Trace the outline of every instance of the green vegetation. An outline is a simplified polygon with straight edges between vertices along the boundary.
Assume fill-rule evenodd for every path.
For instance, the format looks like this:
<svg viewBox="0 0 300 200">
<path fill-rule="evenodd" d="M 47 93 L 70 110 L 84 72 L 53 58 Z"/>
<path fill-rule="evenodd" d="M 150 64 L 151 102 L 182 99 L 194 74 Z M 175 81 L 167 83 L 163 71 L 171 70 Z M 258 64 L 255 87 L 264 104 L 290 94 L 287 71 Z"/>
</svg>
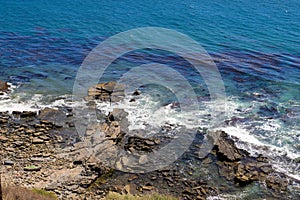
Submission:
<svg viewBox="0 0 300 200">
<path fill-rule="evenodd" d="M 47 191 L 43 189 L 32 189 L 32 193 L 33 192 L 40 195 L 44 197 L 48 197 L 53 199 L 56 200 L 57 199 L 56 195 L 52 192 Z"/>
<path fill-rule="evenodd" d="M 36 169 L 38 167 L 34 165 L 30 165 L 28 166 L 24 167 L 27 169 Z"/>
<path fill-rule="evenodd" d="M 57 198 L 54 193 L 48 192 L 44 190 L 36 189 L 31 190 L 19 187 L 13 186 L 15 187 L 8 186 L 10 187 L 4 187 L 3 190 L 3 200 L 57 200 Z"/>
<path fill-rule="evenodd" d="M 90 185 L 89 189 L 97 188 L 97 187 L 102 185 L 102 184 L 106 183 L 109 178 L 112 177 L 114 173 L 114 169 L 110 169 L 105 173 L 103 174 L 98 178 L 97 179 L 94 183 Z"/>
</svg>

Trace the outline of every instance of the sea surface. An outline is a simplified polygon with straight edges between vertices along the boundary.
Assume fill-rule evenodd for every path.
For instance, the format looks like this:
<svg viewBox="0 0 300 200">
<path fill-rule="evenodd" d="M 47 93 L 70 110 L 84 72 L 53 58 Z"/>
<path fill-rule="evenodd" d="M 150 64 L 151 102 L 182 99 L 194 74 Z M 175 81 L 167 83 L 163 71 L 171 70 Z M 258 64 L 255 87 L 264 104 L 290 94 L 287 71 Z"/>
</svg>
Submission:
<svg viewBox="0 0 300 200">
<path fill-rule="evenodd" d="M 145 27 L 159 27 L 174 30 L 184 34 L 196 41 L 206 50 L 220 71 L 225 87 L 227 101 L 225 118 L 218 127 L 239 138 L 238 145 L 254 154 L 262 154 L 272 157 L 274 168 L 300 180 L 299 164 L 294 160 L 300 156 L 300 1 L 296 0 L 279 1 L 275 0 L 226 0 L 198 1 L 194 0 L 178 1 L 147 1 L 143 0 L 137 1 L 130 0 L 122 1 L 80 1 L 76 0 L 50 1 L 35 0 L 31 1 L 4 1 L 0 0 L 0 79 L 12 84 L 13 91 L 8 95 L 0 97 L 0 111 L 25 110 L 34 110 L 49 106 L 57 106 L 70 105 L 74 81 L 81 64 L 92 49 L 113 35 L 136 28 Z M 151 86 L 143 89 L 143 95 L 133 104 L 126 104 L 132 129 L 145 128 L 145 122 L 150 126 L 159 126 L 165 123 L 185 124 L 183 118 L 194 123 L 195 127 L 209 127 L 209 119 L 211 108 L 208 90 L 201 77 L 192 68 L 188 62 L 173 52 L 164 52 L 148 50 L 139 51 L 137 50 L 123 55 L 112 63 L 103 77 L 104 81 L 117 80 L 124 74 L 140 64 L 158 63 L 166 65 L 178 71 L 189 81 L 197 96 L 200 109 L 193 112 L 179 113 L 171 107 L 176 101 L 170 92 L 158 86 Z M 104 109 L 109 109 L 107 105 L 98 105 Z"/>
</svg>

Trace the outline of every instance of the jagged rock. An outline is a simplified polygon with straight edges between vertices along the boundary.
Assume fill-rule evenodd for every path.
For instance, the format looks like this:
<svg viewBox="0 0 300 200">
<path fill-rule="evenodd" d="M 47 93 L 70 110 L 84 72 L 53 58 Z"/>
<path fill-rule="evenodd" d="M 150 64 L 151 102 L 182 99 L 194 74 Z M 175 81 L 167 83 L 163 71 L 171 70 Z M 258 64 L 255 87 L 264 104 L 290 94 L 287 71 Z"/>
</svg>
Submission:
<svg viewBox="0 0 300 200">
<path fill-rule="evenodd" d="M 33 111 L 23 111 L 20 115 L 21 118 L 25 118 L 34 117 L 38 114 L 37 113 Z"/>
<path fill-rule="evenodd" d="M 128 129 L 129 123 L 127 118 L 128 114 L 124 109 L 114 108 L 112 112 L 111 111 L 107 117 L 107 120 L 108 122 L 117 121 L 119 124 L 122 132 L 128 132 Z"/>
<path fill-rule="evenodd" d="M 259 168 L 255 166 L 255 163 L 253 163 L 249 162 L 251 163 L 240 164 L 237 166 L 237 170 L 235 174 L 235 181 L 239 183 L 241 185 L 245 185 L 254 181 L 258 181 L 259 179 Z"/>
<path fill-rule="evenodd" d="M 267 177 L 265 181 L 267 186 L 268 187 L 278 192 L 285 191 L 286 191 L 289 183 L 288 179 L 283 175 L 281 174 L 271 174 L 268 176 Z"/>
<path fill-rule="evenodd" d="M 19 115 L 23 112 L 17 111 L 13 111 L 12 114 L 15 115 Z"/>
<path fill-rule="evenodd" d="M 189 195 L 193 195 L 193 193 L 191 189 L 190 188 L 186 188 L 183 192 L 183 194 Z"/>
<path fill-rule="evenodd" d="M 96 88 L 102 90 L 110 92 L 110 93 L 115 92 L 123 92 L 125 90 L 125 86 L 121 84 L 117 84 L 116 82 L 108 82 L 104 83 L 101 83 L 96 85 Z"/>
<path fill-rule="evenodd" d="M 280 194 L 290 185 L 284 175 L 277 177 L 278 173 L 272 169 L 267 158 L 261 155 L 257 157 L 252 157 L 235 146 L 231 137 L 224 133 L 220 132 L 213 150 L 214 154 L 209 154 L 201 164 L 205 163 L 205 167 L 197 167 L 201 161 L 193 151 L 187 151 L 182 160 L 174 163 L 164 169 L 142 174 L 123 173 L 117 170 L 113 175 L 107 175 L 104 168 L 105 164 L 104 157 L 115 158 L 118 154 L 118 148 L 124 148 L 129 155 L 138 154 L 136 163 L 141 165 L 148 162 L 148 153 L 154 152 L 167 141 L 161 137 L 151 138 L 144 138 L 128 135 L 123 135 L 122 121 L 128 115 L 123 109 L 115 110 L 106 118 L 87 127 L 86 134 L 86 139 L 99 139 L 87 144 L 83 141 L 76 141 L 70 145 L 65 146 L 59 143 L 65 140 L 62 136 L 69 136 L 76 132 L 68 126 L 73 117 L 67 118 L 64 112 L 50 109 L 42 111 L 40 115 L 30 120 L 16 116 L 8 117 L 9 114 L 0 115 L 0 119 L 5 118 L 8 123 L 0 125 L 0 157 L 1 161 L 10 160 L 15 162 L 13 167 L 9 165 L 3 165 L 5 180 L 12 180 L 13 184 L 47 189 L 55 192 L 59 199 L 101 199 L 109 192 L 115 190 L 122 193 L 140 194 L 137 188 L 146 194 L 153 192 L 165 192 L 183 199 L 205 199 L 207 195 L 214 196 L 219 192 L 226 193 L 227 189 L 222 183 L 218 190 L 212 186 L 211 176 L 203 177 L 210 172 L 217 172 L 218 168 L 221 175 L 226 177 L 237 185 L 243 186 L 255 181 L 259 184 L 263 184 Z M 124 156 L 116 162 L 117 169 L 124 169 L 131 160 Z M 32 165 L 38 165 L 39 171 L 31 172 L 22 166 Z M 44 136 L 42 145 L 31 143 L 35 139 L 39 139 Z M 60 119 L 63 128 L 57 128 L 54 124 Z M 175 129 L 170 125 L 167 131 L 171 131 Z M 181 162 L 187 158 L 189 163 Z M 205 170 L 205 174 L 200 173 L 201 169 Z M 97 155 L 91 155 L 91 152 L 97 152 Z M 120 144 L 114 141 L 121 139 Z M 66 134 L 62 129 L 68 130 Z M 147 187 L 152 190 L 147 192 Z"/>
<path fill-rule="evenodd" d="M 244 186 L 255 181 L 259 181 L 266 182 L 267 187 L 271 188 L 278 192 L 280 191 L 284 191 L 287 189 L 288 183 L 286 176 L 281 176 L 280 173 L 275 173 L 271 166 L 268 162 L 268 159 L 261 155 L 257 157 L 253 157 L 249 156 L 248 152 L 239 149 L 235 146 L 233 141 L 226 133 L 222 132 L 219 137 L 214 148 L 213 148 L 219 160 L 218 163 L 220 175 L 226 177 L 226 179 L 234 181 L 240 186 Z"/>
<path fill-rule="evenodd" d="M 118 84 L 115 82 L 104 82 L 106 83 L 101 83 L 91 87 L 88 90 L 88 97 L 85 99 L 89 101 L 92 100 L 96 100 L 113 102 L 117 102 L 123 99 L 125 95 L 124 93 L 125 87 L 124 85 Z"/>
<path fill-rule="evenodd" d="M 127 150 L 131 151 L 135 150 L 137 151 L 152 152 L 157 143 L 154 141 L 158 141 L 157 139 L 153 138 L 143 138 L 135 136 L 130 136 L 132 137 L 129 137 L 127 142 L 124 147 Z"/>
<path fill-rule="evenodd" d="M 111 122 L 109 127 L 106 133 L 106 136 L 111 138 L 114 139 L 118 138 L 118 137 L 121 133 L 121 129 L 118 122 L 116 121 L 112 121 L 114 122 Z"/>
<path fill-rule="evenodd" d="M 135 90 L 133 93 L 133 95 L 138 96 L 139 94 L 140 96 L 142 92 L 139 90 Z"/>
<path fill-rule="evenodd" d="M 40 119 L 40 124 L 38 124 L 37 123 L 36 128 L 43 128 L 55 126 L 57 128 L 62 128 L 65 123 L 71 120 L 69 119 L 68 119 L 64 111 L 62 110 L 50 108 L 46 108 L 42 110 L 41 110 L 38 116 L 39 121 Z"/>
<path fill-rule="evenodd" d="M 114 108 L 112 112 L 109 113 L 108 118 L 109 121 L 117 121 L 119 122 L 125 119 L 127 119 L 125 118 L 129 115 L 128 114 L 124 109 Z"/>
<path fill-rule="evenodd" d="M 0 80 L 0 92 L 4 92 L 8 90 L 9 86 L 7 83 Z"/>
<path fill-rule="evenodd" d="M 240 161 L 239 160 L 243 157 L 248 153 L 244 151 L 237 148 L 236 147 L 233 140 L 229 138 L 228 134 L 227 134 L 223 131 L 218 131 L 214 134 L 218 134 L 217 138 L 218 138 L 213 149 L 214 150 L 216 150 L 219 160 Z"/>
</svg>

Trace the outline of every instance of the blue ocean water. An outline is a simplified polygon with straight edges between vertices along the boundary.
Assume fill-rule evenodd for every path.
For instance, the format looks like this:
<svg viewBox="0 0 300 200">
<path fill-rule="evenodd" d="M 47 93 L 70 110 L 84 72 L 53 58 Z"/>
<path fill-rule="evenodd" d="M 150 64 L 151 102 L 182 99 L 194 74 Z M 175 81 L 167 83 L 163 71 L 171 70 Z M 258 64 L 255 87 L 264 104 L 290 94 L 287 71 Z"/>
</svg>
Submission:
<svg viewBox="0 0 300 200">
<path fill-rule="evenodd" d="M 26 68 L 24 76 L 41 78 L 50 77 L 51 73 L 47 75 L 49 68 L 58 69 L 52 71 L 66 71 L 71 68 L 76 70 L 90 50 L 106 38 L 123 31 L 135 28 L 152 26 L 173 29 L 186 34 L 201 44 L 208 52 L 229 60 L 229 64 L 243 71 L 269 79 L 282 80 L 299 84 L 299 65 L 300 45 L 299 41 L 300 27 L 299 0 L 290 0 L 283 3 L 279 1 L 202 1 L 174 1 L 170 2 L 152 1 L 124 1 L 120 2 L 110 1 L 92 1 L 86 2 L 65 0 L 56 2 L 38 1 L 31 2 L 23 1 L 1 1 L 0 12 L 0 38 L 1 78 L 6 80 L 9 76 L 20 75 L 13 70 L 22 73 L 22 68 Z"/>
<path fill-rule="evenodd" d="M 35 0 L 31 1 L 0 1 L 0 79 L 10 82 L 15 85 L 19 86 L 11 96 L 23 96 L 29 100 L 33 95 L 38 94 L 45 96 L 58 96 L 71 93 L 76 73 L 84 59 L 92 49 L 109 37 L 121 32 L 140 27 L 161 27 L 175 30 L 189 36 L 203 46 L 213 59 L 220 71 L 224 82 L 227 96 L 229 100 L 229 110 L 228 119 L 224 121 L 224 126 L 233 132 L 232 127 L 243 129 L 263 143 L 280 149 L 275 153 L 292 154 L 291 158 L 299 157 L 300 141 L 300 1 L 296 0 L 281 1 L 277 0 L 225 0 L 199 1 L 195 0 L 177 1 L 147 1 L 143 0 L 137 1 L 130 0 L 122 1 L 91 1 L 85 2 L 76 0 L 50 1 Z M 108 73 L 106 79 L 117 79 L 124 71 L 124 66 L 129 68 L 140 64 L 154 62 L 168 64 L 181 72 L 193 85 L 200 99 L 207 94 L 204 86 L 198 86 L 202 83 L 190 68 L 182 67 L 188 65 L 179 57 L 172 54 L 168 55 L 157 52 L 137 52 L 126 55 L 115 61 L 112 68 Z M 290 167 L 289 173 L 299 177 L 296 164 Z M 275 155 L 276 159 L 284 165 L 291 162 Z"/>
</svg>

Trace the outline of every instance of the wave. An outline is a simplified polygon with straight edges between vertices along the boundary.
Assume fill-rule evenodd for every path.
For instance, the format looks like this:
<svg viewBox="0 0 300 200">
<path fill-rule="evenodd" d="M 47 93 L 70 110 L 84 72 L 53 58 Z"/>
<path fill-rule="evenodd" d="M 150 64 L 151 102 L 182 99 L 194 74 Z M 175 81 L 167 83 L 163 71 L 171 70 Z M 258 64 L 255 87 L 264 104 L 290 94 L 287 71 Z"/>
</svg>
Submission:
<svg viewBox="0 0 300 200">
<path fill-rule="evenodd" d="M 235 138 L 235 143 L 237 147 L 243 149 L 247 151 L 252 155 L 258 156 L 260 154 L 269 158 L 272 165 L 276 170 L 285 174 L 290 177 L 295 179 L 300 180 L 299 168 L 300 166 L 295 160 L 300 157 L 300 153 L 295 153 L 291 151 L 285 147 L 279 147 L 269 144 L 263 142 L 253 135 L 247 130 L 243 128 L 239 127 L 225 127 L 220 129 L 224 131 Z"/>
<path fill-rule="evenodd" d="M 270 158 L 271 163 L 275 169 L 282 172 L 300 181 L 299 168 L 299 164 L 295 161 L 300 155 L 293 145 L 298 143 L 294 139 L 298 137 L 299 133 L 295 130 L 295 126 L 288 126 L 280 121 L 280 117 L 276 119 L 265 119 L 262 121 L 261 117 L 257 117 L 257 107 L 261 106 L 261 102 L 248 102 L 240 101 L 235 97 L 228 97 L 226 104 L 226 114 L 220 126 L 214 128 L 214 130 L 222 130 L 234 137 L 237 147 L 248 151 L 253 155 L 261 154 Z M 207 100 L 199 102 L 199 110 L 184 112 L 180 109 L 180 104 L 177 102 L 162 103 L 159 98 L 150 95 L 146 93 L 138 96 L 128 95 L 123 101 L 116 103 L 102 102 L 98 102 L 95 107 L 103 113 L 107 114 L 117 108 L 123 109 L 128 113 L 129 131 L 133 131 L 141 129 L 148 130 L 150 136 L 157 129 L 167 125 L 174 128 L 182 126 L 195 130 L 202 128 L 212 129 L 211 124 L 211 115 L 213 103 Z M 11 85 L 11 91 L 0 98 L 0 112 L 27 111 L 38 111 L 44 108 L 48 107 L 55 108 L 81 106 L 87 102 L 72 102 L 72 95 L 65 95 L 54 97 L 50 102 L 48 97 L 38 94 L 33 95 L 26 99 L 26 94 L 13 92 L 18 87 Z M 285 141 L 281 145 L 271 140 L 276 137 L 280 141 Z M 181 102 L 185 104 L 191 102 Z"/>
</svg>

